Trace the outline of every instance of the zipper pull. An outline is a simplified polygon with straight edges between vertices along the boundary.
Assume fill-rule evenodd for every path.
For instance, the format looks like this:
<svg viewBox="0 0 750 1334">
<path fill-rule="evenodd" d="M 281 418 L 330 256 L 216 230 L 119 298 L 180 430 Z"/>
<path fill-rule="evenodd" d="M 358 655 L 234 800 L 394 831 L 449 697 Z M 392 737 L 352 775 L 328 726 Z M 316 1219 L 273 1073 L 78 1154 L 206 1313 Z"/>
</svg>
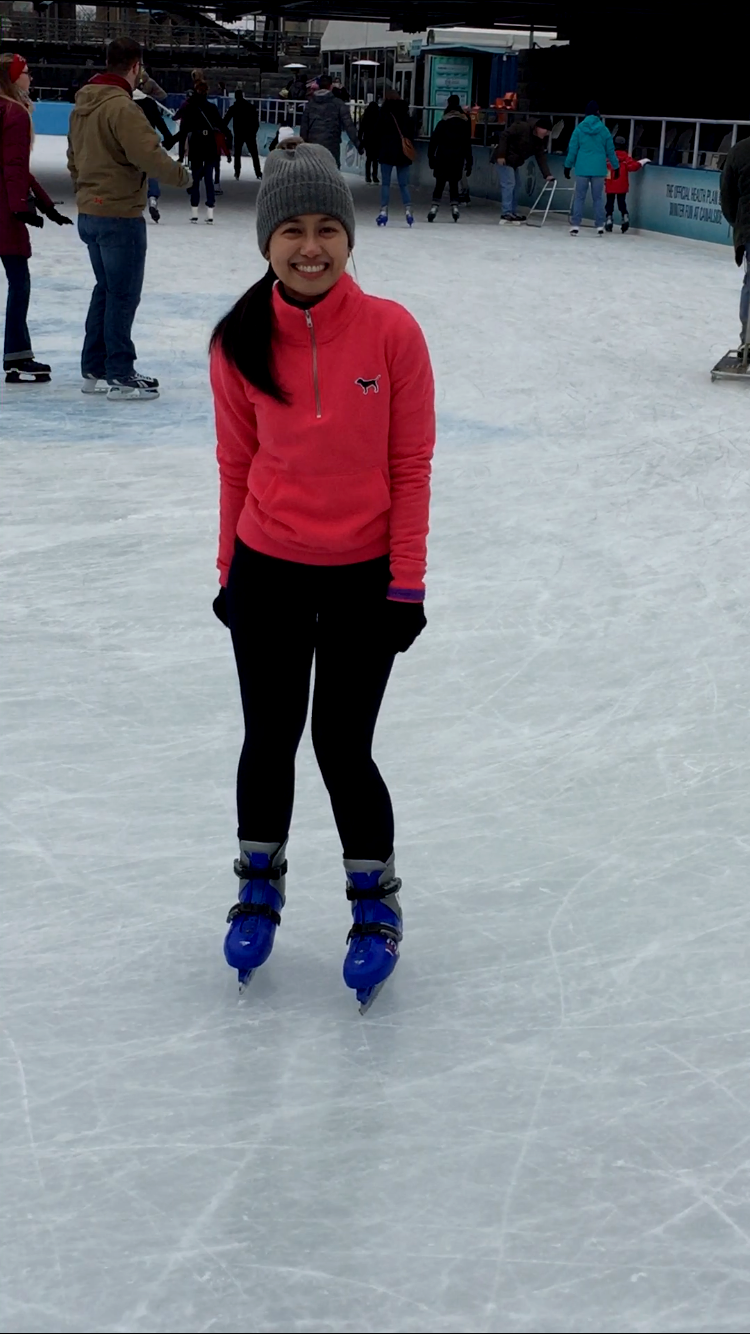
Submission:
<svg viewBox="0 0 750 1334">
<path fill-rule="evenodd" d="M 309 309 L 305 309 L 304 311 L 307 327 L 312 331 L 313 325 L 312 318 Z"/>
</svg>

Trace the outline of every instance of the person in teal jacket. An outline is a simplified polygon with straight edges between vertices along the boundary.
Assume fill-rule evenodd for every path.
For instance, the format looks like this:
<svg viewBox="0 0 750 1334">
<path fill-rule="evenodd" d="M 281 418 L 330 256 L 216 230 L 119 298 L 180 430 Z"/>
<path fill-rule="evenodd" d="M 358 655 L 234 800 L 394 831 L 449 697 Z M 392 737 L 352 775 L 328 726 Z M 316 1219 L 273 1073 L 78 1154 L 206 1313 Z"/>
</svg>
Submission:
<svg viewBox="0 0 750 1334">
<path fill-rule="evenodd" d="M 576 180 L 574 198 L 571 213 L 571 235 L 578 235 L 589 185 L 591 190 L 597 231 L 599 235 L 604 235 L 605 213 L 605 180 L 609 165 L 615 173 L 620 169 L 612 136 L 600 116 L 598 105 L 594 100 L 587 103 L 585 119 L 576 127 L 570 140 L 564 171 L 565 178 L 570 179 L 571 170 L 575 169 Z"/>
</svg>

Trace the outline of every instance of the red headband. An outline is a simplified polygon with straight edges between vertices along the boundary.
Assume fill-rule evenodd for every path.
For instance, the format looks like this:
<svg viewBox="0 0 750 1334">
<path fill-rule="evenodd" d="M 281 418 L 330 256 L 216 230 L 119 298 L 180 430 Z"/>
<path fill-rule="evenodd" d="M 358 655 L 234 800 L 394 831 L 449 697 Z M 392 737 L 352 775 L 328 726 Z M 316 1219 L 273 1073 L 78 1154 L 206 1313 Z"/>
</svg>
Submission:
<svg viewBox="0 0 750 1334">
<path fill-rule="evenodd" d="M 11 82 L 15 83 L 18 79 L 28 68 L 26 60 L 21 55 L 16 53 L 13 56 L 9 64 L 9 77 Z"/>
</svg>

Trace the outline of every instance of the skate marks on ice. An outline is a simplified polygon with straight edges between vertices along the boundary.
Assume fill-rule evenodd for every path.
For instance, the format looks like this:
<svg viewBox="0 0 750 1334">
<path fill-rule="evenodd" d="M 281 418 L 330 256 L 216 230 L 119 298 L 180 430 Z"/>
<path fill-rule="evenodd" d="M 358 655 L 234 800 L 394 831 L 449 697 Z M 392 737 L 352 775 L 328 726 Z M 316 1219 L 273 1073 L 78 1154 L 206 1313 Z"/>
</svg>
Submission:
<svg viewBox="0 0 750 1334">
<path fill-rule="evenodd" d="M 3 1043 L 0 1328 L 34 1334 L 44 1331 L 289 1331 L 677 1334 L 746 1329 L 750 1264 L 747 1028 L 748 580 L 746 413 L 741 395 L 713 390 L 706 374 L 713 327 L 718 357 L 734 327 L 736 277 L 730 255 L 638 236 L 630 249 L 573 248 L 564 236 L 470 226 L 377 231 L 363 204 L 356 251 L 363 286 L 404 301 L 424 324 L 435 360 L 440 404 L 426 633 L 394 669 L 375 752 L 395 796 L 405 932 L 398 969 L 364 1020 L 340 978 L 350 915 L 328 802 L 306 737 L 300 752 L 288 901 L 275 949 L 241 1002 L 220 950 L 233 885 L 233 790 L 240 715 L 228 637 L 213 617 L 216 490 L 204 347 L 212 322 L 262 269 L 246 204 L 228 205 L 193 245 L 183 199 L 166 197 L 138 324 L 142 366 L 166 385 L 155 404 L 92 406 L 79 392 L 75 356 L 86 299 L 60 301 L 62 235 L 47 228 L 34 257 L 31 325 L 56 378 L 16 408 L 3 452 L 4 764 L 4 1024 L 15 1048 Z M 63 353 L 70 358 L 70 396 L 56 369 Z"/>
</svg>

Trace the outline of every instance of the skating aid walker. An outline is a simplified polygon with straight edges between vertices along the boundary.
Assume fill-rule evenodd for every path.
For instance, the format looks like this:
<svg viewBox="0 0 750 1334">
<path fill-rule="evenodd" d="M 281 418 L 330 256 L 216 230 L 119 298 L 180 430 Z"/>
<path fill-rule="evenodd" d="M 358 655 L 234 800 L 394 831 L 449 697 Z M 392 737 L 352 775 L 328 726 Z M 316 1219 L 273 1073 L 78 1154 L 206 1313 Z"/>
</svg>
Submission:
<svg viewBox="0 0 750 1334">
<path fill-rule="evenodd" d="M 743 344 L 738 349 L 728 351 L 716 364 L 711 371 L 711 378 L 712 382 L 719 380 L 732 380 L 750 383 L 750 339 L 746 338 Z"/>
</svg>

